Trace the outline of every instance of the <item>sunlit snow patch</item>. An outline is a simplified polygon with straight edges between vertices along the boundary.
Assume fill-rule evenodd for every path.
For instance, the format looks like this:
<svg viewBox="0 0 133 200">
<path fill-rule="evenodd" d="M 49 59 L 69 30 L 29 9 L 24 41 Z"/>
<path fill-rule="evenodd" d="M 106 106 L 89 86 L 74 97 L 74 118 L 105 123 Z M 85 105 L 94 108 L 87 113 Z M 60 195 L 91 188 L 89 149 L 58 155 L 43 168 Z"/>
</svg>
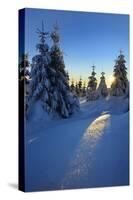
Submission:
<svg viewBox="0 0 133 200">
<path fill-rule="evenodd" d="M 108 127 L 109 124 L 110 114 L 106 114 L 104 115 L 103 115 L 95 119 L 90 125 L 87 129 L 85 134 L 84 137 L 86 137 L 90 136 L 94 138 L 98 138 L 103 134 L 103 130 L 107 127 Z"/>
<path fill-rule="evenodd" d="M 92 167 L 92 164 L 95 158 L 93 155 L 93 153 L 95 150 L 100 139 L 105 132 L 105 129 L 109 126 L 110 122 L 110 114 L 106 114 L 100 116 L 93 121 L 85 131 L 81 140 L 78 146 L 77 147 L 72 159 L 69 165 L 68 170 L 62 182 L 61 189 L 66 188 L 80 187 L 81 182 L 85 183 L 83 184 L 88 184 L 89 175 Z"/>
</svg>

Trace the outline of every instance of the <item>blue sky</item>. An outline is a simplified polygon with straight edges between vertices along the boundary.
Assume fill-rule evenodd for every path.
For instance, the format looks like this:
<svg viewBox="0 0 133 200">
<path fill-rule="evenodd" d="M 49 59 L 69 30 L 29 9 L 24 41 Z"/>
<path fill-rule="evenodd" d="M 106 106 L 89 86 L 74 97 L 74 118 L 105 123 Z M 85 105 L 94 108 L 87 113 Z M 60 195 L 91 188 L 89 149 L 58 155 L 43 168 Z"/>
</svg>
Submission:
<svg viewBox="0 0 133 200">
<path fill-rule="evenodd" d="M 77 79 L 81 76 L 86 81 L 91 72 L 91 66 L 94 64 L 96 67 L 98 81 L 101 71 L 105 71 L 106 75 L 107 83 L 109 86 L 109 80 L 111 76 L 113 71 L 114 61 L 119 53 L 120 49 L 122 49 L 124 53 L 127 63 L 127 67 L 129 67 L 129 15 L 113 14 L 107 14 L 95 13 L 83 12 L 61 11 L 54 10 L 32 9 L 26 9 L 26 35 L 25 42 L 26 52 L 29 52 L 30 60 L 37 52 L 35 47 L 39 40 L 36 31 L 37 28 L 41 29 L 42 19 L 44 22 L 44 26 L 46 31 L 52 31 L 54 23 L 57 21 L 59 26 L 60 38 L 61 36 L 60 45 L 64 53 L 64 59 L 66 66 L 66 68 L 69 72 L 71 78 Z M 52 43 L 50 39 L 46 42 L 51 46 Z"/>
</svg>

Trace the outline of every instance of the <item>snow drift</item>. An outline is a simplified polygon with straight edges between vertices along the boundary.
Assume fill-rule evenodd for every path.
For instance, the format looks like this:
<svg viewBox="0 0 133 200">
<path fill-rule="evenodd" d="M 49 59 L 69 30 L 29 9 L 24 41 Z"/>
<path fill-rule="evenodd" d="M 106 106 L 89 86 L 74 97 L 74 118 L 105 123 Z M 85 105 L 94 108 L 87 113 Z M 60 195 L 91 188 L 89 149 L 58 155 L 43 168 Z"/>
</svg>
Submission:
<svg viewBox="0 0 133 200">
<path fill-rule="evenodd" d="M 53 119 L 46 113 L 42 109 L 40 101 L 36 104 L 31 115 L 30 119 L 27 123 L 26 130 L 26 187 L 28 191 L 50 190 L 74 188 L 95 187 L 125 185 L 129 185 L 129 114 L 128 110 L 129 104 L 128 99 L 123 97 L 109 97 L 111 98 L 98 100 L 90 102 L 85 102 L 82 98 L 80 112 L 67 119 L 59 119 L 57 118 Z"/>
</svg>

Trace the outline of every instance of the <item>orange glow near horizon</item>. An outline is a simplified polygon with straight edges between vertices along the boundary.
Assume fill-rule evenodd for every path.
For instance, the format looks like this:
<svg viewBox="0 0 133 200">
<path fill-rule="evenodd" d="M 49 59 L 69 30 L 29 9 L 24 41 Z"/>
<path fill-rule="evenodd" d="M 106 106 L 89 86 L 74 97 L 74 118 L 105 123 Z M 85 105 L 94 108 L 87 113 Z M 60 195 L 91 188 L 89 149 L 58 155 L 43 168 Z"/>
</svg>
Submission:
<svg viewBox="0 0 133 200">
<path fill-rule="evenodd" d="M 108 76 L 110 77 L 106 77 L 106 81 L 105 79 L 108 88 L 110 88 L 112 83 L 114 82 L 115 78 L 113 75 Z M 70 76 L 70 80 L 69 82 L 70 86 L 73 80 L 74 84 L 75 86 L 77 82 L 78 83 L 80 79 L 80 76 L 79 78 L 75 76 Z M 82 84 L 86 83 L 85 84 L 87 87 L 88 82 L 88 78 L 84 77 L 81 76 L 82 80 Z M 97 77 L 97 85 L 99 85 L 100 79 L 101 78 Z"/>
</svg>

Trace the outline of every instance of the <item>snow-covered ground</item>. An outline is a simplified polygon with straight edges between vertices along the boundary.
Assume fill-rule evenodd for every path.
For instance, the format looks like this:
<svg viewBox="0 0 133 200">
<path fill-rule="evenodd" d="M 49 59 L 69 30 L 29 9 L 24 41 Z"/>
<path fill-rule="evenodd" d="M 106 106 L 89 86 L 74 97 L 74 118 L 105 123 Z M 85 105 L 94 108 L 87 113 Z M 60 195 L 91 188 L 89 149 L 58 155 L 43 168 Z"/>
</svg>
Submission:
<svg viewBox="0 0 133 200">
<path fill-rule="evenodd" d="M 86 102 L 83 98 L 80 102 L 81 104 L 81 110 L 69 119 L 51 119 L 42 109 L 40 101 L 34 107 L 26 127 L 25 139 L 26 141 L 25 149 L 26 153 L 26 161 L 25 165 L 26 173 L 26 191 L 53 190 L 60 189 L 107 186 L 128 185 L 129 181 L 129 122 L 128 99 L 120 97 L 120 98 L 111 97 L 105 100 L 99 100 L 90 102 Z"/>
</svg>

